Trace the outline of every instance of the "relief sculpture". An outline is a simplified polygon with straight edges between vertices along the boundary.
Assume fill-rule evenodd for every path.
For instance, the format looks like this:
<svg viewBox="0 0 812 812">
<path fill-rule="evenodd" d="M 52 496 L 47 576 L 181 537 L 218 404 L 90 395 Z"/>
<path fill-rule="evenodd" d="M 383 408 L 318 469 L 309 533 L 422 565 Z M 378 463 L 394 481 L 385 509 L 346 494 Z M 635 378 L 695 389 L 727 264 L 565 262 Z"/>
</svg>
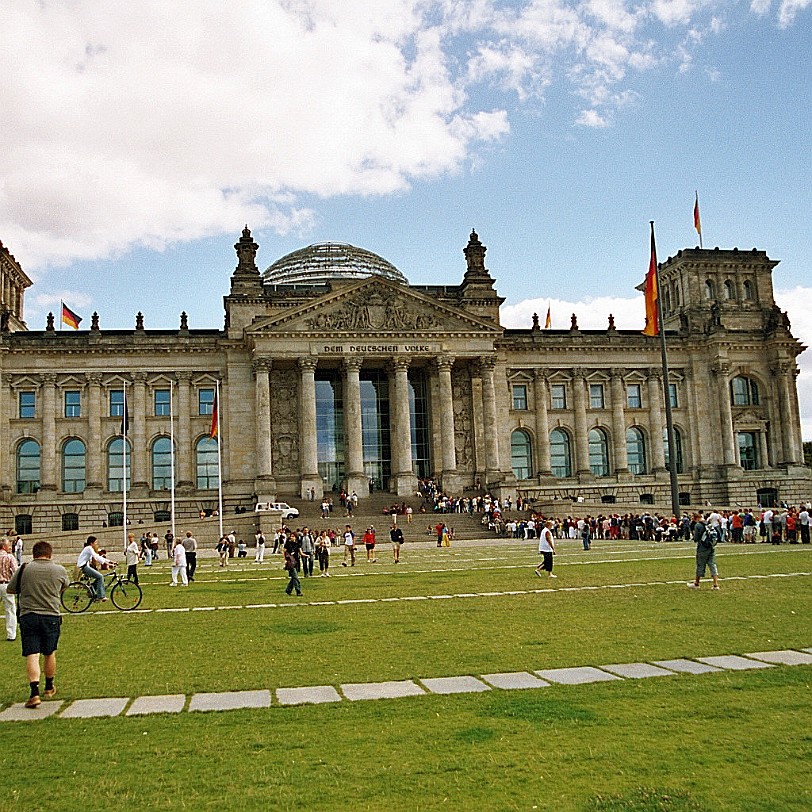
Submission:
<svg viewBox="0 0 812 812">
<path fill-rule="evenodd" d="M 295 369 L 273 369 L 270 374 L 270 402 L 271 412 L 273 471 L 280 475 L 297 475 L 299 470 L 299 459 L 298 438 L 299 434 L 298 415 L 298 375 Z"/>
</svg>

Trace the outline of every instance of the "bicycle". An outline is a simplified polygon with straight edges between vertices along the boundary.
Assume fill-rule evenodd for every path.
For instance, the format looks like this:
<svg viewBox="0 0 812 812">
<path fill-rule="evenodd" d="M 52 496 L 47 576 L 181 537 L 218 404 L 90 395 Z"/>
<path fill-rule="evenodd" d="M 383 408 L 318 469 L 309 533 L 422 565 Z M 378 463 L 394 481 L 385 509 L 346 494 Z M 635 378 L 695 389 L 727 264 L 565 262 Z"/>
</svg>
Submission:
<svg viewBox="0 0 812 812">
<path fill-rule="evenodd" d="M 107 580 L 106 589 L 111 601 L 116 608 L 122 611 L 130 611 L 136 609 L 141 603 L 143 594 L 139 585 L 124 578 L 116 570 L 102 573 Z M 94 600 L 94 592 L 92 582 L 84 573 L 79 580 L 71 582 L 61 594 L 61 604 L 68 613 L 81 613 L 87 610 Z"/>
</svg>

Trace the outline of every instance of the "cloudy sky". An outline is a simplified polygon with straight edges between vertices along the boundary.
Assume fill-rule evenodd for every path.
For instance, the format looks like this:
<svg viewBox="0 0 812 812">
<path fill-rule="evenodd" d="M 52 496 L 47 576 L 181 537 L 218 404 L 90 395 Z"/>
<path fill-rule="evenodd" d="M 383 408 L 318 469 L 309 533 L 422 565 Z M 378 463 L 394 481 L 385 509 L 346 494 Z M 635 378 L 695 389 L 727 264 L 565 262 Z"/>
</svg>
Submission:
<svg viewBox="0 0 812 812">
<path fill-rule="evenodd" d="M 473 226 L 488 247 L 487 263 L 506 302 L 504 324 L 528 327 L 531 313 L 552 305 L 554 326 L 566 327 L 575 311 L 582 327 L 604 326 L 610 310 L 624 329 L 642 323 L 642 299 L 634 290 L 648 266 L 648 220 L 656 220 L 660 260 L 698 242 L 692 219 L 694 193 L 699 192 L 705 246 L 760 248 L 781 262 L 775 273 L 777 297 L 802 341 L 812 345 L 812 280 L 807 270 L 812 251 L 812 126 L 812 0 L 642 0 L 371 0 L 361 3 L 332 0 L 172 0 L 101 4 L 96 0 L 4 0 L 0 64 L 0 237 L 36 283 L 27 298 L 26 320 L 37 330 L 62 299 L 87 319 L 98 310 L 103 328 L 130 328 L 141 310 L 147 327 L 174 327 L 186 309 L 191 327 L 221 327 L 222 302 L 235 261 L 233 245 L 247 222 L 260 245 L 260 267 L 303 245 L 330 239 L 360 245 L 392 261 L 413 283 L 458 283 L 464 269 L 462 250 Z M 800 385 L 806 439 L 812 439 L 812 361 L 802 357 Z"/>
</svg>

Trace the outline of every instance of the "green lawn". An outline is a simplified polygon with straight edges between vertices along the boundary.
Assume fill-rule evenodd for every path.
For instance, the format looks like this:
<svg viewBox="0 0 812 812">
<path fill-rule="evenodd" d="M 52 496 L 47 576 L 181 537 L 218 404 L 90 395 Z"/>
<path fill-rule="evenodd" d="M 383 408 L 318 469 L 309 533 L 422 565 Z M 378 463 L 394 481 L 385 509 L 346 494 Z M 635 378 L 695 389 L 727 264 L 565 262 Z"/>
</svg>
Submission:
<svg viewBox="0 0 812 812">
<path fill-rule="evenodd" d="M 812 712 L 811 667 L 796 666 L 577 686 L 287 708 L 94 720 L 53 719 L 0 727 L 3 740 L 0 809 L 101 809 L 109 806 L 198 809 L 584 809 L 589 810 L 808 809 Z M 213 611 L 69 616 L 63 624 L 57 685 L 60 699 L 248 689 L 405 679 L 726 654 L 812 646 L 810 548 L 719 547 L 720 572 L 722 591 L 686 589 L 693 572 L 692 549 L 684 545 L 598 544 L 589 554 L 566 542 L 556 560 L 557 580 L 535 578 L 532 544 L 442 549 L 406 544 L 403 563 L 395 568 L 383 547 L 374 566 L 360 560 L 354 571 L 342 569 L 334 554 L 332 579 L 304 579 L 303 605 L 272 608 L 224 608 Z M 189 590 L 168 588 L 168 567 L 141 568 L 145 608 L 228 607 L 290 602 L 278 560 L 261 568 L 249 563 L 223 571 L 206 558 Z M 0 704 L 22 701 L 26 694 L 19 644 L 9 644 L 0 662 Z M 537 589 L 550 592 L 389 602 L 383 599 Z M 312 606 L 308 601 L 377 600 L 377 602 Z M 784 577 L 751 578 L 783 573 L 808 573 Z"/>
</svg>

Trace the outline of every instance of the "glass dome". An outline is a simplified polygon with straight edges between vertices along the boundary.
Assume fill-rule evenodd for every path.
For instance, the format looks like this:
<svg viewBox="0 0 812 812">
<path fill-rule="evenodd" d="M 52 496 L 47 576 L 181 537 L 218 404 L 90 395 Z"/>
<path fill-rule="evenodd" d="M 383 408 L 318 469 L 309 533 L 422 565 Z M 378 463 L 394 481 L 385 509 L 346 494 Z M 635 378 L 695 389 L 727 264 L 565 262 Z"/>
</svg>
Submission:
<svg viewBox="0 0 812 812">
<path fill-rule="evenodd" d="M 375 253 L 344 243 L 327 242 L 315 244 L 295 251 L 279 259 L 266 269 L 263 275 L 264 281 L 270 284 L 301 285 L 317 285 L 338 279 L 358 279 L 373 276 L 379 276 L 401 284 L 408 284 L 408 280 L 396 267 Z"/>
</svg>

